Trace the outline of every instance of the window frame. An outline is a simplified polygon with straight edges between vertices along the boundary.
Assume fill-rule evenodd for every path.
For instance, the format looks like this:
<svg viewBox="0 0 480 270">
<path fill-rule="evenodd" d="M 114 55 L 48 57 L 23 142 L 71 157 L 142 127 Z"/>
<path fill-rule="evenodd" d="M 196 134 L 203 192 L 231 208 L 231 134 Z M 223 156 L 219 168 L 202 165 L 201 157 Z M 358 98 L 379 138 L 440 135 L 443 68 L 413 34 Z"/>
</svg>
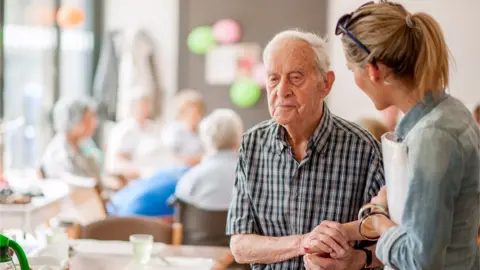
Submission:
<svg viewBox="0 0 480 270">
<path fill-rule="evenodd" d="M 93 0 L 87 1 L 84 12 L 87 14 L 91 14 L 91 16 L 86 16 L 85 26 L 92 31 L 94 36 L 93 43 L 93 52 L 90 60 L 93 64 L 86 71 L 90 79 L 88 83 L 88 90 L 87 94 L 91 96 L 93 93 L 93 82 L 100 53 L 100 49 L 104 30 L 104 0 Z M 0 124 L 5 116 L 5 60 L 5 47 L 4 42 L 5 38 L 4 33 L 6 17 L 6 0 L 0 0 Z M 54 103 L 60 98 L 61 76 L 61 70 L 60 66 L 62 61 L 61 45 L 62 33 L 61 29 L 56 20 L 55 19 L 54 27 L 56 34 L 56 49 L 54 55 L 53 90 Z M 62 0 L 54 0 L 55 10 L 58 10 L 62 4 Z M 0 161 L 3 162 L 3 158 L 5 147 L 0 148 Z M 3 164 L 0 164 L 0 169 Z"/>
</svg>

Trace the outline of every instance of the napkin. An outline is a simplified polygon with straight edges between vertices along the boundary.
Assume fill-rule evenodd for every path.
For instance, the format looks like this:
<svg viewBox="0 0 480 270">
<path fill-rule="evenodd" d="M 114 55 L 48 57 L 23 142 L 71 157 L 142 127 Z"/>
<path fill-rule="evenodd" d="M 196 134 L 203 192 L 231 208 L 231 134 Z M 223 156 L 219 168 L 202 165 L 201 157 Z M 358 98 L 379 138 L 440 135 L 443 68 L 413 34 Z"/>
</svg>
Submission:
<svg viewBox="0 0 480 270">
<path fill-rule="evenodd" d="M 389 213 L 391 218 L 395 223 L 400 224 L 403 213 L 406 198 L 408 190 L 408 178 L 407 174 L 408 170 L 408 150 L 406 145 L 400 142 L 398 137 L 395 133 L 391 132 L 382 136 L 382 149 L 384 164 L 385 175 L 387 190 L 387 196 Z"/>
</svg>

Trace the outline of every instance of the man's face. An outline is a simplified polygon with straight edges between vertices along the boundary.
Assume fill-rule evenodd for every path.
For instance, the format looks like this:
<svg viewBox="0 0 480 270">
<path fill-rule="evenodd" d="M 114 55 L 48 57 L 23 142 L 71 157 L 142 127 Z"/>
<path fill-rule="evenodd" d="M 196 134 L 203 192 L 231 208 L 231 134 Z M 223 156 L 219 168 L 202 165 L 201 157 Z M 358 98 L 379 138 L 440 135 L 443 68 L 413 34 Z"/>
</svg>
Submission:
<svg viewBox="0 0 480 270">
<path fill-rule="evenodd" d="M 143 120 L 147 119 L 151 116 L 152 110 L 152 106 L 151 99 L 146 97 L 145 97 L 141 99 L 140 99 L 134 103 L 134 113 L 136 117 L 137 118 Z"/>
<path fill-rule="evenodd" d="M 319 71 L 316 69 L 314 52 L 308 43 L 304 41 L 294 40 L 287 40 L 280 43 L 273 49 L 266 65 L 268 74 L 267 85 L 268 103 L 271 116 L 281 125 L 286 125 L 300 121 L 313 116 L 321 109 L 323 100 L 329 91 L 324 91 L 325 86 L 324 82 L 319 80 Z"/>
</svg>

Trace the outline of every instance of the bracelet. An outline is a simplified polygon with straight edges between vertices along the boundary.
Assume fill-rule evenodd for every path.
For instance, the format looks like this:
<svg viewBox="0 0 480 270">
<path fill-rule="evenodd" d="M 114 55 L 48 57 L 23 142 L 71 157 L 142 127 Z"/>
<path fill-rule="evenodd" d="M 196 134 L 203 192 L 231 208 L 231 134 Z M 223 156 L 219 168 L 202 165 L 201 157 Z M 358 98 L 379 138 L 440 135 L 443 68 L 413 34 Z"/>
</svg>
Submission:
<svg viewBox="0 0 480 270">
<path fill-rule="evenodd" d="M 358 227 L 359 233 L 365 240 L 373 241 L 377 241 L 380 237 L 379 235 L 377 238 L 371 238 L 363 234 L 362 229 L 362 227 L 366 220 L 370 217 L 376 215 L 382 215 L 390 219 L 390 217 L 387 213 L 381 212 L 372 212 L 370 213 L 361 219 Z"/>
<path fill-rule="evenodd" d="M 379 209 L 381 212 L 388 213 L 387 209 L 385 206 L 378 204 L 372 203 L 368 203 L 361 208 L 358 213 L 358 220 L 361 220 L 363 217 L 363 213 L 367 210 L 371 209 L 372 211 L 376 209 Z"/>
</svg>

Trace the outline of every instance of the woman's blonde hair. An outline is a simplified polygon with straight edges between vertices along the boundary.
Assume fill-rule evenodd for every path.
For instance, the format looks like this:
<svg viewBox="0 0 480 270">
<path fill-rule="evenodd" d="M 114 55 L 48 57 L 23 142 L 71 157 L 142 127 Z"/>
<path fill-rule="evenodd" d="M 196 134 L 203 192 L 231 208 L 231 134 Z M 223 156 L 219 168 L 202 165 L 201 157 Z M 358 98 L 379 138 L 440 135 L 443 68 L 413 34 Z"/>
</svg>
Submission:
<svg viewBox="0 0 480 270">
<path fill-rule="evenodd" d="M 175 96 L 175 100 L 174 100 L 176 112 L 176 117 L 177 119 L 183 116 L 188 109 L 194 106 L 196 106 L 201 110 L 204 112 L 206 111 L 206 106 L 203 95 L 199 92 L 195 90 L 191 89 L 186 89 L 179 91 L 179 93 Z"/>
<path fill-rule="evenodd" d="M 345 26 L 354 36 L 370 50 L 370 56 L 363 50 L 347 35 L 343 35 L 342 40 L 347 59 L 354 64 L 363 65 L 374 60 L 383 64 L 391 69 L 395 77 L 401 80 L 418 93 L 419 97 L 423 98 L 426 92 L 438 93 L 445 90 L 449 83 L 449 50 L 440 26 L 433 17 L 425 13 L 418 13 L 410 14 L 402 5 L 382 0 L 378 3 L 367 4 L 359 8 L 353 13 L 350 22 Z"/>
</svg>

